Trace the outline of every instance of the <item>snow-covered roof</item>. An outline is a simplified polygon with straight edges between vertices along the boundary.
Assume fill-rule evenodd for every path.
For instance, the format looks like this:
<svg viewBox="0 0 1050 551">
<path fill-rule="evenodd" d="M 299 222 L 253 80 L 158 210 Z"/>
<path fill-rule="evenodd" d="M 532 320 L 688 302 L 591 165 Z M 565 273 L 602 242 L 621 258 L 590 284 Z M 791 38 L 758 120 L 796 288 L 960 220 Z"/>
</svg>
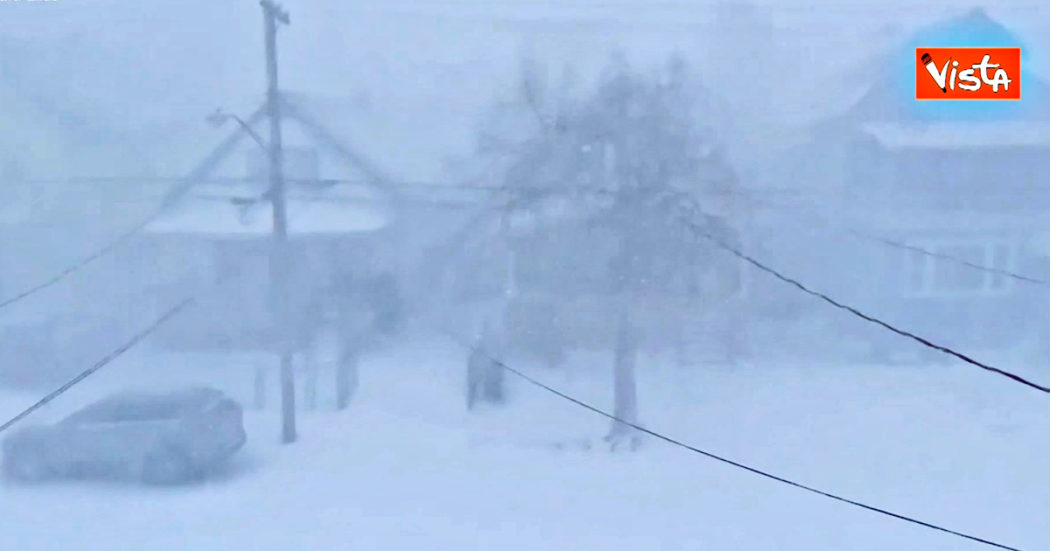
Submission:
<svg viewBox="0 0 1050 551">
<path fill-rule="evenodd" d="M 1001 122 L 942 122 L 922 124 L 902 123 L 869 123 L 861 125 L 862 131 L 876 139 L 881 146 L 889 149 L 912 148 L 956 149 L 963 148 L 1014 147 L 1050 147 L 1050 124 L 1015 121 L 1003 121 Z"/>
<path fill-rule="evenodd" d="M 940 14 L 930 21 L 927 17 L 911 18 L 899 26 L 895 32 L 849 69 L 838 71 L 838 84 L 825 86 L 820 89 L 863 91 L 862 95 L 849 97 L 850 107 L 840 112 L 830 109 L 824 112 L 833 120 L 846 121 L 947 120 L 1050 120 L 1050 110 L 1046 108 L 1047 63 L 1039 54 L 1041 42 L 1029 47 L 1025 36 L 1039 37 L 1026 24 L 1022 13 L 997 9 L 994 18 L 982 9 L 972 9 L 949 17 Z M 918 101 L 914 100 L 915 50 L 916 46 L 931 47 L 1022 47 L 1022 98 L 1018 101 Z M 1001 14 L 1010 25 L 999 23 Z"/>
<path fill-rule="evenodd" d="M 190 234 L 208 237 L 261 237 L 271 234 L 273 229 L 273 211 L 270 201 L 259 200 L 261 193 L 257 185 L 243 185 L 199 186 L 176 207 L 147 226 L 145 232 L 155 234 Z M 393 218 L 392 209 L 385 195 L 372 187 L 337 184 L 321 190 L 311 190 L 295 185 L 289 186 L 286 202 L 289 235 L 333 235 L 371 232 L 387 226 Z"/>
</svg>

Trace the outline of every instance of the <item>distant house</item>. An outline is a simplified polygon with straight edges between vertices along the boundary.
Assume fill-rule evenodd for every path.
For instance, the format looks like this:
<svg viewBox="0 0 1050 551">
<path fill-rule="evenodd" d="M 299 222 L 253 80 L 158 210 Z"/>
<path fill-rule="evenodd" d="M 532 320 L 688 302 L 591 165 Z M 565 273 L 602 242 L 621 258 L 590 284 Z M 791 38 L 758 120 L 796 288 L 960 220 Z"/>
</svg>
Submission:
<svg viewBox="0 0 1050 551">
<path fill-rule="evenodd" d="M 914 99 L 914 48 L 922 46 L 1023 46 L 1022 41 L 979 9 L 957 18 L 920 30 L 878 60 L 869 89 L 852 108 L 814 127 L 814 141 L 806 148 L 808 176 L 821 183 L 840 230 L 857 230 L 934 254 L 869 242 L 837 247 L 820 266 L 854 286 L 863 285 L 867 310 L 943 343 L 975 349 L 1019 344 L 1046 327 L 1036 323 L 1050 298 L 1049 290 L 993 270 L 1050 276 L 1050 259 L 1046 245 L 1047 227 L 1042 214 L 1050 205 L 1050 107 L 1047 83 L 1023 68 L 1022 100 L 1011 102 L 919 102 Z M 965 263 L 989 267 L 992 271 L 975 269 Z"/>
<path fill-rule="evenodd" d="M 274 345 L 270 258 L 273 223 L 272 203 L 263 195 L 268 191 L 267 154 L 251 140 L 241 140 L 244 147 L 206 158 L 206 170 L 195 170 L 183 195 L 144 231 L 149 237 L 146 256 L 165 274 L 152 291 L 157 310 L 190 295 L 197 296 L 197 304 L 170 324 L 162 339 L 167 345 L 182 348 L 268 350 Z M 360 285 L 391 270 L 378 257 L 390 240 L 390 229 L 399 212 L 393 192 L 383 187 L 384 179 L 343 143 L 335 142 L 328 130 L 304 115 L 301 119 L 292 111 L 284 122 L 286 150 L 284 164 L 293 320 L 301 343 L 311 338 L 310 330 L 330 315 L 334 293 L 349 291 L 346 286 Z"/>
</svg>

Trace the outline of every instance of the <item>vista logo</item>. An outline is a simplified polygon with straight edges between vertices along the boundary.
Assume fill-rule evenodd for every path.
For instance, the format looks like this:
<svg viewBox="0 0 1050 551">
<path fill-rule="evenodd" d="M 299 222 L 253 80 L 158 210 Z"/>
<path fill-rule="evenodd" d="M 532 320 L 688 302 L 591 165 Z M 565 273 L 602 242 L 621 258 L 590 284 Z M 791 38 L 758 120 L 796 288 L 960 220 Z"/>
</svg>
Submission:
<svg viewBox="0 0 1050 551">
<path fill-rule="evenodd" d="M 1019 100 L 1021 96 L 1021 48 L 916 48 L 916 100 Z"/>
</svg>

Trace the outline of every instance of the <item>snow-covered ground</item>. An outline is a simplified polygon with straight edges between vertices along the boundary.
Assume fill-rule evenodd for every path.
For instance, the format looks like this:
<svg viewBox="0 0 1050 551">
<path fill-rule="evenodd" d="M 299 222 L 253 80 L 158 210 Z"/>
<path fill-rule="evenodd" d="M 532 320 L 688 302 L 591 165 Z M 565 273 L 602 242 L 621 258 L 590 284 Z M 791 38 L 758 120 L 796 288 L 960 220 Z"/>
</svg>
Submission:
<svg viewBox="0 0 1050 551">
<path fill-rule="evenodd" d="M 247 410 L 249 445 L 226 470 L 201 485 L 171 490 L 101 482 L 57 483 L 34 487 L 0 485 L 0 550 L 268 551 L 273 550 L 661 550 L 960 550 L 981 546 L 830 501 L 751 475 L 652 439 L 635 453 L 582 448 L 581 440 L 600 445 L 605 420 L 513 378 L 507 407 L 468 415 L 463 407 L 461 370 L 465 353 L 446 341 L 420 341 L 416 346 L 365 359 L 354 405 L 344 412 L 332 412 L 329 395 L 322 393 L 321 409 L 301 412 L 300 441 L 292 446 L 279 445 L 275 400 L 264 411 Z M 697 446 L 845 496 L 1026 549 L 1046 548 L 1045 520 L 1050 509 L 1050 477 L 1043 463 L 1050 454 L 1050 405 L 1043 395 L 963 365 L 921 367 L 778 365 L 683 370 L 652 359 L 639 366 L 640 411 L 645 425 Z M 250 406 L 254 359 L 161 355 L 144 350 L 128 354 L 26 421 L 47 422 L 113 388 L 205 382 L 223 388 Z M 563 374 L 518 362 L 530 374 L 602 408 L 611 404 L 608 358 L 581 354 Z M 7 417 L 32 401 L 31 395 L 7 392 L 0 396 L 0 413 Z"/>
</svg>

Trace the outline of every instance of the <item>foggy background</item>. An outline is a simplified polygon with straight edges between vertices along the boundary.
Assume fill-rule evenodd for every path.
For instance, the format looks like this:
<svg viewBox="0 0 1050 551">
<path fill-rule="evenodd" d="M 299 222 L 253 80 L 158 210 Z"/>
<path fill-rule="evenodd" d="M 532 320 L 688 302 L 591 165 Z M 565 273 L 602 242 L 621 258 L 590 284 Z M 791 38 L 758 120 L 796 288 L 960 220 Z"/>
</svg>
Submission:
<svg viewBox="0 0 1050 551">
<path fill-rule="evenodd" d="M 622 419 L 814 486 L 1031 550 L 1043 543 L 1045 411 L 1039 394 L 849 314 L 762 271 L 733 251 L 890 325 L 1033 380 L 1046 380 L 1050 248 L 1045 175 L 1050 168 L 1049 9 L 1035 1 L 971 3 L 581 1 L 283 2 L 292 19 L 277 35 L 289 231 L 287 315 L 276 317 L 266 153 L 231 118 L 241 117 L 268 143 L 262 17 L 256 1 L 0 1 L 0 412 L 9 417 L 109 354 L 186 296 L 196 301 L 134 348 L 24 422 L 49 423 L 119 388 L 218 387 L 243 404 L 249 444 L 226 471 L 200 485 L 169 490 L 90 482 L 0 487 L 0 549 L 634 549 L 959 549 L 972 544 L 801 494 L 672 448 L 503 373 L 480 408 L 463 406 L 492 362 L 488 355 Z M 1024 99 L 1012 105 L 915 105 L 910 87 L 914 49 L 927 41 L 1022 46 Z M 281 447 L 280 345 L 292 341 L 299 440 Z"/>
</svg>

